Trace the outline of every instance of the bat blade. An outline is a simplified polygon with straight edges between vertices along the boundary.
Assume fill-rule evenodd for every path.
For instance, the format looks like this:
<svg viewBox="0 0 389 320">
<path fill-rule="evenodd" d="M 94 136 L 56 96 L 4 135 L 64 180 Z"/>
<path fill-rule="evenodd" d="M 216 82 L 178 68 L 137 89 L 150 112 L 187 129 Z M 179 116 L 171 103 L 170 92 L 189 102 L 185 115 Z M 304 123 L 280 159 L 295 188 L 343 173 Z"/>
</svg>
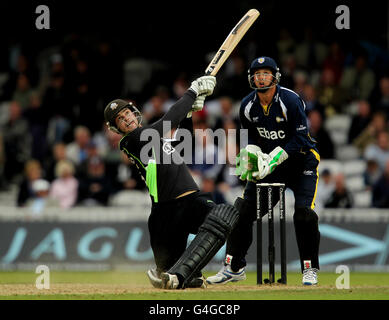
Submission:
<svg viewBox="0 0 389 320">
<path fill-rule="evenodd" d="M 254 9 L 250 9 L 236 25 L 231 31 L 215 55 L 206 69 L 205 74 L 215 76 L 224 63 L 227 59 L 231 53 L 260 14 L 258 10 Z"/>
</svg>

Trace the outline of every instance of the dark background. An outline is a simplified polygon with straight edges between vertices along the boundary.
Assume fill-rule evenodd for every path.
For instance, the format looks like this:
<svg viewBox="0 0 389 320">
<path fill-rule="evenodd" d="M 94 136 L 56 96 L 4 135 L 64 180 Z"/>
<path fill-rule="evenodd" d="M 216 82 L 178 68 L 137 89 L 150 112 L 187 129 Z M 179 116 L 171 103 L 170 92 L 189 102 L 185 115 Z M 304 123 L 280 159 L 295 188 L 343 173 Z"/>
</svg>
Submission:
<svg viewBox="0 0 389 320">
<path fill-rule="evenodd" d="M 304 27 L 311 27 L 319 39 L 326 41 L 341 40 L 346 49 L 352 48 L 357 40 L 366 39 L 384 48 L 388 48 L 388 1 L 372 1 L 367 2 L 355 1 L 255 1 L 248 0 L 232 1 L 161 1 L 157 2 L 143 1 L 65 1 L 8 1 L 0 3 L 0 28 L 3 49 L 18 41 L 38 52 L 43 48 L 58 43 L 69 33 L 77 33 L 92 40 L 107 38 L 115 43 L 116 47 L 126 57 L 136 56 L 163 61 L 179 70 L 200 71 L 206 67 L 205 54 L 217 50 L 229 32 L 246 11 L 252 8 L 258 9 L 261 15 L 252 28 L 243 39 L 238 48 L 243 48 L 250 39 L 255 39 L 259 46 L 262 55 L 275 55 L 275 42 L 282 27 L 287 27 L 297 41 L 302 39 Z M 36 30 L 35 25 L 36 14 L 34 9 L 41 4 L 47 5 L 50 10 L 50 30 Z M 335 12 L 336 7 L 343 4 L 350 8 L 350 30 L 337 30 L 334 22 L 338 16 Z M 0 58 L 1 67 L 4 67 L 4 60 Z M 3 59 L 7 50 L 1 50 Z"/>
</svg>

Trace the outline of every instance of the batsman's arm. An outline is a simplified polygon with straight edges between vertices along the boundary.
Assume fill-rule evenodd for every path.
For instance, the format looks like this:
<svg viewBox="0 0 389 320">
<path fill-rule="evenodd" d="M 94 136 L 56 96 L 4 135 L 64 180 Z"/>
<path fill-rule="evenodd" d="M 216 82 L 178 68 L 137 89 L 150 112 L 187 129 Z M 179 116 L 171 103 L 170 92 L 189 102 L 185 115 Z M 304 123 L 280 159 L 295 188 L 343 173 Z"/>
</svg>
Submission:
<svg viewBox="0 0 389 320">
<path fill-rule="evenodd" d="M 164 135 L 168 133 L 171 129 L 177 128 L 180 123 L 187 115 L 191 110 L 196 98 L 202 95 L 208 96 L 212 94 L 216 83 L 216 78 L 213 76 L 202 76 L 191 83 L 190 87 L 181 99 L 178 100 L 162 118 L 155 123 L 148 127 L 154 129 L 158 131 L 160 135 Z M 164 122 L 170 122 L 170 126 L 164 126 Z"/>
<path fill-rule="evenodd" d="M 194 102 L 196 98 L 196 94 L 189 89 L 169 110 L 163 117 L 156 122 L 147 127 L 152 128 L 158 131 L 158 133 L 162 136 L 168 133 L 170 129 L 174 129 L 178 127 L 181 121 L 186 117 L 188 113 L 191 109 Z M 170 125 L 167 126 L 162 124 L 165 122 L 170 122 Z M 164 130 L 168 130 L 165 133 Z"/>
</svg>

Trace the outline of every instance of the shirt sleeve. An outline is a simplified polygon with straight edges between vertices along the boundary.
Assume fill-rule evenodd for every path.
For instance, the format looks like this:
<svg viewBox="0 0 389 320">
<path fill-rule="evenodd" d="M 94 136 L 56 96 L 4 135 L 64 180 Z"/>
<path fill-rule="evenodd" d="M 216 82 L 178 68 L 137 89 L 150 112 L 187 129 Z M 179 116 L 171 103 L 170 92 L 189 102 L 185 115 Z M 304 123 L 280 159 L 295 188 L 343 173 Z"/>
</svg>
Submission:
<svg viewBox="0 0 389 320">
<path fill-rule="evenodd" d="M 246 104 L 245 104 L 243 100 L 242 102 L 239 115 L 241 127 L 241 129 L 246 130 L 246 132 L 244 132 L 244 135 L 247 135 L 247 140 L 248 144 L 251 144 L 258 145 L 259 141 L 259 135 L 257 131 L 246 116 L 245 111 Z"/>
<path fill-rule="evenodd" d="M 193 104 L 196 97 L 195 93 L 189 90 L 173 105 L 172 105 L 168 112 L 160 119 L 154 123 L 146 126 L 137 128 L 128 135 L 128 139 L 126 136 L 123 140 L 127 140 L 138 141 L 141 145 L 147 143 L 147 141 L 140 142 L 141 135 L 143 131 L 148 129 L 152 129 L 156 130 L 161 138 L 168 133 L 173 129 L 177 128 L 183 120 L 184 120 L 191 109 Z"/>
<path fill-rule="evenodd" d="M 153 124 L 148 127 L 158 131 L 161 136 L 167 133 L 172 129 L 174 129 L 178 127 L 180 123 L 184 120 L 191 109 L 196 98 L 196 94 L 189 89 L 169 110 L 163 117 Z"/>
<path fill-rule="evenodd" d="M 307 118 L 305 112 L 305 106 L 303 101 L 299 98 L 290 103 L 288 107 L 288 118 L 290 133 L 291 133 L 290 138 L 283 149 L 290 155 L 295 154 L 299 152 L 308 150 L 314 146 L 314 142 L 310 137 L 307 122 Z"/>
</svg>

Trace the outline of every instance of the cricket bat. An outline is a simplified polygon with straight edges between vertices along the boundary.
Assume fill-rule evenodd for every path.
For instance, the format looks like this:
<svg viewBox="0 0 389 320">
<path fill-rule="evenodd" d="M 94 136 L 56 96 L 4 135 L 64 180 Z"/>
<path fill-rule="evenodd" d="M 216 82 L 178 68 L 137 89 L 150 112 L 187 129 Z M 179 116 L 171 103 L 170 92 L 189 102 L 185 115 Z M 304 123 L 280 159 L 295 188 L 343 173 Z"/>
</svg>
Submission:
<svg viewBox="0 0 389 320">
<path fill-rule="evenodd" d="M 205 74 L 215 76 L 226 60 L 242 38 L 260 14 L 258 10 L 254 9 L 250 9 L 236 25 L 229 34 L 219 49 L 206 69 Z"/>
</svg>

